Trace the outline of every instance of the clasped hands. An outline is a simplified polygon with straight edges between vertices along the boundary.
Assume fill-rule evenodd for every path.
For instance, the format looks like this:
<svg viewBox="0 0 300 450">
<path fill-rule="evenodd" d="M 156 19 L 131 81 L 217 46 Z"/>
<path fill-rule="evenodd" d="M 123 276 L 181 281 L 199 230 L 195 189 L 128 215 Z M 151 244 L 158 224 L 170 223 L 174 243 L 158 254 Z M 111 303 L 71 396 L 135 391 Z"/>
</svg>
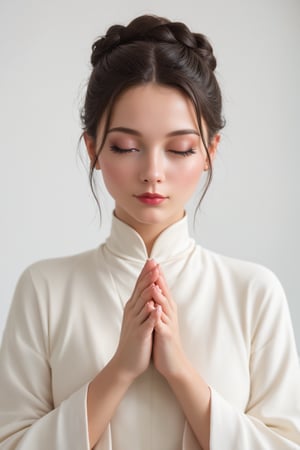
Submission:
<svg viewBox="0 0 300 450">
<path fill-rule="evenodd" d="M 137 281 L 132 295 L 125 306 L 119 344 L 114 358 L 118 365 L 119 369 L 133 380 L 144 372 L 149 365 L 151 358 L 155 367 L 167 380 L 172 377 L 176 377 L 179 372 L 186 362 L 186 358 L 182 347 L 179 332 L 177 316 L 177 306 L 171 295 L 160 266 L 152 259 L 146 261 Z"/>
</svg>

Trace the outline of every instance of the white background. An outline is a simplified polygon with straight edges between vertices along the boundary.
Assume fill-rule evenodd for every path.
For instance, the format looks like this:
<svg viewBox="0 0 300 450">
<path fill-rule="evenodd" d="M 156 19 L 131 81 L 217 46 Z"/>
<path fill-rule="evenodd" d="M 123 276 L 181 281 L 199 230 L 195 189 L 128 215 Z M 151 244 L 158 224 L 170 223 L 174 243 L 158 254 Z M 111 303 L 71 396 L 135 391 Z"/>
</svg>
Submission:
<svg viewBox="0 0 300 450">
<path fill-rule="evenodd" d="M 299 348 L 300 344 L 299 267 L 300 242 L 299 186 L 300 150 L 299 146 L 300 54 L 300 0 L 209 0 L 161 1 L 128 0 L 123 2 L 91 0 L 0 0 L 0 149 L 1 153 L 0 182 L 1 229 L 0 234 L 0 337 L 3 330 L 16 281 L 24 267 L 39 259 L 75 253 L 98 245 L 107 234 L 110 225 L 100 228 L 95 206 L 89 191 L 86 171 L 78 154 L 77 145 L 80 134 L 79 110 L 89 72 L 90 47 L 94 39 L 114 23 L 125 24 L 138 14 L 151 13 L 186 22 L 193 30 L 208 34 L 218 59 L 217 73 L 223 92 L 227 125 L 224 130 L 215 169 L 214 182 L 202 207 L 197 230 L 197 240 L 204 246 L 228 255 L 258 262 L 267 266 L 278 275 L 287 294 Z M 104 219 L 110 216 L 109 207 Z"/>
</svg>

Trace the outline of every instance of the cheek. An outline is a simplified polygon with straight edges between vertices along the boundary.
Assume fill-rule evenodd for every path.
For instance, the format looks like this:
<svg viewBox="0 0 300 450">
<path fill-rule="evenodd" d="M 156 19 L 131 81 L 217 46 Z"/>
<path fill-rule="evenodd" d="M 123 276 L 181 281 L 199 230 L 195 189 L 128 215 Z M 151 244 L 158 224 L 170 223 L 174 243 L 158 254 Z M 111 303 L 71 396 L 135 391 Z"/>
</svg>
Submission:
<svg viewBox="0 0 300 450">
<path fill-rule="evenodd" d="M 104 182 L 109 191 L 113 191 L 125 183 L 128 183 L 129 173 L 129 168 L 124 164 L 117 163 L 113 165 L 111 161 L 110 162 L 100 159 L 100 165 Z"/>
<path fill-rule="evenodd" d="M 188 191 L 193 190 L 196 186 L 204 170 L 204 164 L 202 160 L 190 161 L 186 163 L 184 167 L 180 167 L 174 176 L 174 178 L 177 182 L 178 186 L 184 191 Z"/>
</svg>

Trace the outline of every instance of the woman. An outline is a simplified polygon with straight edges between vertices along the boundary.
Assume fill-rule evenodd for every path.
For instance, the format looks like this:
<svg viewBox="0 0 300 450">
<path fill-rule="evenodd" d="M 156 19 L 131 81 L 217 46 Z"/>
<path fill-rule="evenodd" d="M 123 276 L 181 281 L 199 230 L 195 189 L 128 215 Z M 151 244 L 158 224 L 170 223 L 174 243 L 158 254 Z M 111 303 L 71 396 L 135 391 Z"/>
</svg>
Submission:
<svg viewBox="0 0 300 450">
<path fill-rule="evenodd" d="M 79 255 L 36 263 L 26 270 L 18 283 L 3 340 L 0 377 L 1 395 L 0 441 L 4 450 L 69 449 L 123 450 L 127 449 L 184 450 L 267 450 L 298 449 L 300 444 L 300 383 L 298 359 L 287 304 L 280 284 L 271 272 L 257 265 L 220 256 L 197 246 L 188 234 L 185 205 L 194 192 L 203 171 L 208 173 L 207 190 L 223 123 L 221 112 L 221 95 L 214 73 L 216 62 L 210 45 L 203 35 L 191 33 L 186 25 L 151 16 L 141 16 L 125 27 L 114 26 L 94 44 L 91 58 L 93 69 L 89 82 L 82 116 L 85 142 L 91 162 L 90 178 L 92 186 L 94 171 L 101 171 L 107 188 L 116 202 L 110 237 L 99 248 Z"/>
</svg>

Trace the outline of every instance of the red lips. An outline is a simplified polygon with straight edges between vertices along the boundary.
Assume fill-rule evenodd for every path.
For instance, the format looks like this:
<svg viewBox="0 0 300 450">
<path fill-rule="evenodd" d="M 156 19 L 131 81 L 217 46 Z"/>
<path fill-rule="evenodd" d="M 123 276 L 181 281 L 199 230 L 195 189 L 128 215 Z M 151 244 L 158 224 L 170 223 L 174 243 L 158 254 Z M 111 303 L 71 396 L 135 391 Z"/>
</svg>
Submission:
<svg viewBox="0 0 300 450">
<path fill-rule="evenodd" d="M 151 193 L 148 192 L 141 194 L 136 197 L 141 198 L 146 198 L 153 199 L 157 198 L 162 199 L 166 198 L 164 196 L 157 193 Z"/>
<path fill-rule="evenodd" d="M 147 192 L 140 195 L 137 195 L 136 198 L 141 202 L 147 205 L 152 206 L 157 206 L 159 205 L 166 200 L 167 197 L 157 193 L 153 193 Z"/>
</svg>

